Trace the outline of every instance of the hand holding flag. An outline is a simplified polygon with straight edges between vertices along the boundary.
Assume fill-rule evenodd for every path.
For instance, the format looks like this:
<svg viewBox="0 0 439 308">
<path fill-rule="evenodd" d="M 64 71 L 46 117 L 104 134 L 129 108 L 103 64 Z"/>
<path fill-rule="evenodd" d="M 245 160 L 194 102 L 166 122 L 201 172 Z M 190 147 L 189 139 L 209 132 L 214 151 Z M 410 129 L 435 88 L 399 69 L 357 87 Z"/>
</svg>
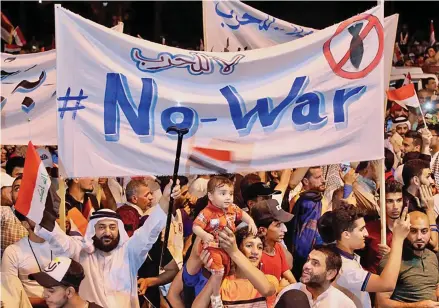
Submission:
<svg viewBox="0 0 439 308">
<path fill-rule="evenodd" d="M 15 208 L 19 212 L 36 223 L 36 224 L 40 224 L 43 219 L 46 206 L 46 202 L 49 198 L 52 201 L 52 198 L 48 196 L 51 183 L 50 177 L 31 141 L 29 142 L 26 154 L 26 158 L 24 168 L 23 177 Z M 51 210 L 53 211 L 52 203 L 50 201 Z"/>
</svg>

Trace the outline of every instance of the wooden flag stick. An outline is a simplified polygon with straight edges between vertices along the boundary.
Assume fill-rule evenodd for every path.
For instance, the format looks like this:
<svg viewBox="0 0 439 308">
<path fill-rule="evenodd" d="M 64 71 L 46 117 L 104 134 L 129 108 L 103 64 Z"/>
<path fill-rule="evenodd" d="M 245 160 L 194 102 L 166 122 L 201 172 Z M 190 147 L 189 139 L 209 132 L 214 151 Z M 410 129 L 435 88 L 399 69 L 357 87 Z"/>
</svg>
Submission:
<svg viewBox="0 0 439 308">
<path fill-rule="evenodd" d="M 59 187 L 58 192 L 57 192 L 61 200 L 59 209 L 60 225 L 61 228 L 65 233 L 66 229 L 66 218 L 65 203 L 66 187 L 64 179 L 61 177 L 59 177 Z"/>
<path fill-rule="evenodd" d="M 380 174 L 380 207 L 381 229 L 381 244 L 386 245 L 386 239 L 387 235 L 386 233 L 387 229 L 386 220 L 386 213 L 385 192 L 385 158 L 383 158 L 381 163 Z"/>
</svg>

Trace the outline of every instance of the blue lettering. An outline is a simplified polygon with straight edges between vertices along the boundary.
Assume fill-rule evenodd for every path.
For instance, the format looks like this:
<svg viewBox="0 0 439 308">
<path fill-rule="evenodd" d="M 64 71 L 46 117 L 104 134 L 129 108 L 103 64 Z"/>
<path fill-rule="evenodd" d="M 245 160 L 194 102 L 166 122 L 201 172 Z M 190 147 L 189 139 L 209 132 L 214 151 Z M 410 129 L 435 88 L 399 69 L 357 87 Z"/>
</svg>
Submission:
<svg viewBox="0 0 439 308">
<path fill-rule="evenodd" d="M 273 102 L 271 98 L 264 98 L 258 99 L 254 108 L 248 112 L 246 111 L 245 102 L 233 86 L 227 86 L 219 90 L 224 97 L 225 97 L 228 103 L 233 122 L 240 136 L 245 136 L 249 134 L 252 128 L 254 123 L 258 117 L 265 132 L 273 131 L 277 128 L 284 113 L 287 109 L 303 91 L 309 82 L 308 77 L 303 76 L 295 79 L 288 95 L 277 107 L 273 107 Z"/>
<path fill-rule="evenodd" d="M 316 130 L 326 125 L 327 121 L 327 116 L 321 117 L 320 115 L 325 113 L 325 100 L 323 94 L 319 92 L 310 92 L 312 93 L 307 93 L 299 97 L 293 110 L 292 115 L 292 120 L 294 128 L 299 131 L 310 130 Z"/>
<path fill-rule="evenodd" d="M 120 126 L 120 113 L 119 108 L 123 111 L 133 131 L 138 135 L 141 142 L 152 142 L 154 135 L 154 111 L 157 100 L 157 86 L 154 80 L 150 78 L 142 78 L 142 89 L 139 106 L 136 107 L 129 88 L 126 77 L 122 74 L 114 73 L 108 73 L 105 91 L 104 106 L 104 124 L 105 140 L 112 142 L 119 140 Z"/>
<path fill-rule="evenodd" d="M 183 128 L 188 128 L 189 130 L 188 134 L 183 138 L 188 138 L 194 135 L 198 128 L 198 114 L 194 109 L 186 107 L 178 106 L 180 107 L 172 107 L 168 108 L 162 112 L 161 117 L 161 123 L 162 127 L 165 131 L 171 126 L 175 126 L 180 129 Z M 167 135 L 172 139 L 177 139 L 177 132 L 171 132 Z"/>
<path fill-rule="evenodd" d="M 348 109 L 349 105 L 356 101 L 366 91 L 367 87 L 365 86 L 360 86 L 350 90 L 348 89 L 342 89 L 335 92 L 333 104 L 334 120 L 335 126 L 337 130 L 346 128 L 348 124 Z M 348 90 L 347 94 L 345 92 Z"/>
</svg>

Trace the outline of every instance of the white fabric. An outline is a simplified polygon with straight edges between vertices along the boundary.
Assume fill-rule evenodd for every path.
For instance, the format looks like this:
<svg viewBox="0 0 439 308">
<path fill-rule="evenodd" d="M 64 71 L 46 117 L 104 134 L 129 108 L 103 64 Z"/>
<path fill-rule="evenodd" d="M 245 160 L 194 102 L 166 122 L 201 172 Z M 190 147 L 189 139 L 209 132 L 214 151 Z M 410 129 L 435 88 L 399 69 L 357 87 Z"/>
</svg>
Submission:
<svg viewBox="0 0 439 308">
<path fill-rule="evenodd" d="M 302 38 L 317 30 L 293 24 L 271 16 L 261 11 L 255 9 L 239 1 L 209 1 L 203 0 L 203 10 L 204 42 L 206 51 L 230 51 L 235 52 L 239 50 L 250 49 L 254 49 L 268 47 Z"/>
<path fill-rule="evenodd" d="M 354 302 L 357 308 L 371 308 L 371 302 L 370 298 L 369 293 L 362 289 L 366 287 L 369 278 L 371 274 L 363 269 L 360 263 L 360 257 L 355 254 L 353 259 L 347 258 L 342 255 L 342 267 L 338 276 L 335 282 L 334 281 L 334 286 L 340 290 Z"/>
<path fill-rule="evenodd" d="M 85 274 L 85 278 L 81 283 L 79 295 L 85 300 L 92 302 L 107 308 L 139 308 L 137 289 L 137 271 L 146 259 L 148 252 L 156 241 L 161 231 L 165 227 L 166 221 L 166 214 L 161 210 L 160 206 L 156 206 L 143 226 L 134 232 L 133 236 L 127 240 L 123 246 L 119 246 L 109 253 L 104 253 L 97 249 L 92 255 L 82 249 L 82 243 L 68 236 L 56 225 L 54 230 L 50 232 L 37 226 L 36 231 L 37 235 L 49 241 L 50 245 L 62 250 L 64 254 L 78 262 L 83 266 Z"/>
<path fill-rule="evenodd" d="M 36 297 L 43 298 L 43 287 L 39 285 L 36 281 L 29 279 L 28 275 L 39 272 L 40 270 L 38 263 L 42 270 L 51 260 L 51 250 L 50 245 L 46 242 L 40 243 L 30 242 L 38 262 L 36 261 L 28 242 L 28 237 L 24 237 L 14 244 L 7 247 L 4 252 L 1 264 L 1 270 L 2 274 L 9 274 L 19 278 L 28 297 Z"/>
<path fill-rule="evenodd" d="M 25 291 L 24 292 L 23 286 L 18 277 L 13 275 L 2 273 L 1 278 L 1 297 L 2 307 L 7 308 L 32 308 L 32 306 Z"/>
<path fill-rule="evenodd" d="M 68 270 L 71 264 L 72 259 L 71 258 L 61 257 L 56 257 L 44 268 L 43 272 L 44 272 L 54 279 L 59 282 L 61 282 Z"/>
<path fill-rule="evenodd" d="M 1 53 L 2 70 L 12 74 L 7 77 L 2 77 L 1 84 L 2 95 L 1 108 L 1 116 L 2 144 L 23 145 L 27 145 L 30 139 L 34 144 L 47 145 L 57 145 L 57 130 L 56 93 L 56 49 L 51 51 L 27 54 L 22 54 L 16 55 L 5 53 Z M 14 92 L 14 90 L 23 79 L 32 82 L 41 81 L 28 89 L 21 87 Z M 124 25 L 122 21 L 112 28 L 114 31 L 123 32 Z M 27 108 L 22 103 L 26 96 L 35 102 Z"/>
<path fill-rule="evenodd" d="M 228 51 L 235 52 L 240 50 L 264 48 L 289 42 L 319 31 L 314 29 L 290 23 L 255 9 L 237 0 L 231 1 L 219 1 L 203 0 L 203 23 L 205 51 Z M 384 18 L 385 35 L 384 68 L 384 85 L 388 87 L 391 74 L 392 62 L 394 51 L 394 45 L 399 16 L 398 13 Z"/>
<path fill-rule="evenodd" d="M 108 185 L 113 197 L 114 198 L 116 203 L 120 203 L 124 202 L 123 199 L 124 194 L 123 193 L 123 189 L 120 184 L 119 184 L 115 178 L 108 178 Z"/>
<path fill-rule="evenodd" d="M 2 95 L 1 110 L 2 119 L 1 123 L 2 139 L 2 144 L 27 145 L 30 139 L 34 144 L 47 145 L 53 145 L 57 144 L 57 138 L 56 121 L 57 113 L 55 112 L 56 100 L 56 50 L 38 53 L 14 55 L 5 53 L 1 53 L 2 70 L 12 74 L 7 77 L 2 77 L 1 84 Z M 14 89 L 24 80 L 36 83 L 31 87 L 26 87 L 20 86 L 14 93 Z M 27 107 L 21 104 L 27 96 L 33 103 Z"/>
<path fill-rule="evenodd" d="M 199 178 L 197 178 L 190 186 L 188 192 L 193 196 L 198 197 L 196 198 L 201 198 L 207 195 L 207 184 L 209 181 L 209 179 Z"/>
<path fill-rule="evenodd" d="M 58 70 L 57 93 L 59 99 L 67 94 L 88 96 L 79 102 L 83 109 L 58 114 L 59 155 L 68 177 L 97 176 L 123 176 L 141 174 L 169 175 L 173 173 L 176 142 L 175 137 L 164 132 L 172 124 L 191 128 L 183 143 L 180 164 L 180 174 L 196 173 L 205 174 L 262 170 L 278 170 L 286 168 L 378 159 L 383 158 L 382 120 L 384 116 L 381 103 L 384 99 L 382 53 L 384 46 L 382 7 L 377 7 L 365 12 L 377 21 L 377 30 L 371 30 L 363 41 L 364 53 L 358 70 L 348 61 L 341 68 L 349 74 L 363 72 L 367 66 L 373 68 L 365 77 L 345 75 L 334 66 L 335 74 L 330 66 L 330 52 L 339 60 L 349 49 L 353 37 L 345 27 L 355 21 L 349 20 L 292 42 L 243 53 L 212 53 L 187 51 L 152 43 L 118 33 L 83 18 L 58 6 L 56 12 Z M 67 106 L 76 108 L 78 101 L 70 101 Z M 57 107 L 63 107 L 64 103 L 60 100 Z M 371 65 L 375 57 L 377 66 Z M 324 55 L 324 46 L 329 48 Z"/>
<path fill-rule="evenodd" d="M 290 285 L 284 288 L 277 296 L 275 304 L 279 301 L 280 297 L 286 292 L 290 290 L 300 290 L 306 294 L 308 298 L 309 302 L 311 308 L 327 308 L 331 307 L 344 308 L 356 308 L 356 307 L 352 300 L 348 298 L 345 294 L 340 291 L 332 286 L 331 286 L 314 300 L 313 301 L 312 295 L 307 289 L 305 284 L 299 282 Z"/>
<path fill-rule="evenodd" d="M 52 156 L 49 151 L 45 148 L 43 147 L 41 147 L 37 149 L 37 152 L 45 168 L 53 168 L 53 161 Z"/>
<path fill-rule="evenodd" d="M 1 183 L 1 188 L 6 187 L 12 187 L 12 185 L 15 179 L 6 173 L 3 173 L 2 171 L 1 175 L 1 179 L 0 177 Z"/>
</svg>

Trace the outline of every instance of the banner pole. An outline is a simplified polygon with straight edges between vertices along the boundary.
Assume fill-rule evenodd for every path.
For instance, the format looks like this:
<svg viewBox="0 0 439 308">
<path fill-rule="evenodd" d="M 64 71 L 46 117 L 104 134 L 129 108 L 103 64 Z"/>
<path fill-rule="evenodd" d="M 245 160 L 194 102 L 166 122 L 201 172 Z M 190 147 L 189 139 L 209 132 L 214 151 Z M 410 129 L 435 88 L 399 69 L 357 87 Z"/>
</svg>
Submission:
<svg viewBox="0 0 439 308">
<path fill-rule="evenodd" d="M 380 179 L 380 207 L 381 229 L 381 243 L 382 245 L 386 245 L 386 234 L 387 229 L 386 218 L 386 212 L 385 191 L 385 158 L 383 158 L 381 162 Z"/>
<path fill-rule="evenodd" d="M 59 177 L 59 187 L 58 192 L 57 192 L 61 200 L 60 203 L 59 211 L 60 223 L 60 227 L 65 233 L 66 229 L 66 218 L 65 203 L 66 187 L 64 179 L 61 177 Z"/>
</svg>

